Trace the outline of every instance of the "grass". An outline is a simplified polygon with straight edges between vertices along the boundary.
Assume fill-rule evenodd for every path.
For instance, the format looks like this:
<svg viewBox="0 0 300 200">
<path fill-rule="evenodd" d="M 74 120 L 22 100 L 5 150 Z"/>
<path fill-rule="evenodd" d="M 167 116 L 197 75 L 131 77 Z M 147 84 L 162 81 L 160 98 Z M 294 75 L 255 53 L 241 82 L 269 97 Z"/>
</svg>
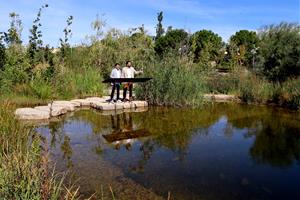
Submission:
<svg viewBox="0 0 300 200">
<path fill-rule="evenodd" d="M 60 176 L 49 169 L 49 159 L 48 152 L 43 142 L 43 138 L 39 135 L 31 128 L 17 121 L 14 117 L 13 111 L 16 108 L 7 102 L 0 105 L 0 142 L 1 146 L 0 151 L 0 198 L 5 200 L 16 199 L 28 200 L 37 199 L 49 199 L 53 200 L 60 199 L 76 199 L 79 191 L 72 187 L 67 189 L 63 184 L 64 176 Z"/>
<path fill-rule="evenodd" d="M 137 89 L 136 93 L 139 98 L 148 100 L 150 104 L 154 105 L 175 106 L 196 106 L 202 103 L 204 88 L 203 80 L 200 73 L 196 73 L 196 68 L 193 68 L 192 63 L 187 62 L 183 63 L 179 60 L 171 58 L 168 58 L 164 60 L 153 64 L 148 66 L 145 71 L 145 77 L 153 77 L 153 80 L 140 85 Z"/>
</svg>

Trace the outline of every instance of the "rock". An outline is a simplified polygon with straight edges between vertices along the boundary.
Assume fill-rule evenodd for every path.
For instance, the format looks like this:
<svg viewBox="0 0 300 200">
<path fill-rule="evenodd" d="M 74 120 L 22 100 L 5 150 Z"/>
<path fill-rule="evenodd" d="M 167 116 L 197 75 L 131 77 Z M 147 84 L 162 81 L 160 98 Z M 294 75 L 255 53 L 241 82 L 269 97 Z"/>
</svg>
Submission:
<svg viewBox="0 0 300 200">
<path fill-rule="evenodd" d="M 17 118 L 24 120 L 42 120 L 49 119 L 50 117 L 50 112 L 49 112 L 42 110 L 35 109 L 31 108 L 20 108 L 15 111 L 15 116 L 16 114 Z"/>
<path fill-rule="evenodd" d="M 126 102 L 121 104 L 123 104 L 123 109 L 130 109 L 135 107 L 135 105 L 131 102 Z"/>
<path fill-rule="evenodd" d="M 124 105 L 123 104 L 125 103 L 115 103 L 115 109 L 118 110 L 123 110 L 124 109 Z"/>
<path fill-rule="evenodd" d="M 89 97 L 84 100 L 91 101 L 103 101 L 104 99 L 105 98 L 95 97 Z"/>
<path fill-rule="evenodd" d="M 148 111 L 148 107 L 138 107 L 135 109 L 131 111 L 133 112 L 144 112 Z"/>
<path fill-rule="evenodd" d="M 68 111 L 74 111 L 75 109 L 74 103 L 72 103 L 68 101 L 54 101 L 52 104 L 53 107 L 57 106 L 58 107 L 62 107 L 64 108 Z M 48 106 L 52 106 L 51 105 L 49 102 Z"/>
<path fill-rule="evenodd" d="M 218 94 L 204 94 L 204 100 L 209 101 L 224 102 L 229 102 L 235 100 L 235 96 L 234 95 Z"/>
<path fill-rule="evenodd" d="M 132 103 L 134 104 L 135 108 L 142 107 L 147 107 L 148 105 L 149 104 L 145 101 L 133 101 Z"/>
<path fill-rule="evenodd" d="M 90 106 L 90 101 L 89 101 L 85 99 L 73 99 L 75 100 L 71 100 L 71 102 L 75 102 L 80 104 L 80 106 L 85 107 Z"/>
<path fill-rule="evenodd" d="M 74 105 L 74 107 L 81 107 L 81 103 L 79 102 L 73 101 L 69 101 L 70 103 Z"/>
<path fill-rule="evenodd" d="M 92 102 L 91 105 L 91 107 L 99 110 L 115 110 L 116 106 L 115 108 L 115 104 L 111 103 L 96 102 Z"/>
<path fill-rule="evenodd" d="M 65 107 L 57 106 L 52 106 L 52 111 L 50 116 L 53 117 L 59 116 L 67 113 L 68 111 Z M 48 112 L 50 113 L 50 106 L 38 106 L 33 109 L 35 109 Z"/>
</svg>

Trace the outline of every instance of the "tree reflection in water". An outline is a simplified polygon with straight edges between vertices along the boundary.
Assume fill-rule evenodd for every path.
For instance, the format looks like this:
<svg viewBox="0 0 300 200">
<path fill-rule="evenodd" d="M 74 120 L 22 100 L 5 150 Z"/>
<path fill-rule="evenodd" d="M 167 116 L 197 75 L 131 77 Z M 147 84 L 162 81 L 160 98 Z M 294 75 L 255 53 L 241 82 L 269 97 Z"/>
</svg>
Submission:
<svg viewBox="0 0 300 200">
<path fill-rule="evenodd" d="M 254 142 L 249 150 L 249 153 L 254 161 L 258 163 L 268 164 L 281 167 L 288 166 L 299 160 L 300 154 L 300 125 L 299 114 L 295 113 L 293 114 L 280 110 L 272 108 L 250 106 L 231 104 L 212 104 L 200 109 L 182 109 L 160 108 L 152 108 L 146 112 L 113 114 L 109 116 L 102 115 L 101 113 L 87 110 L 78 111 L 67 121 L 79 121 L 83 122 L 91 127 L 93 132 L 89 139 L 95 141 L 92 147 L 96 153 L 102 154 L 105 148 L 109 148 L 120 149 L 123 145 L 128 151 L 132 149 L 133 143 L 138 142 L 141 144 L 140 149 L 141 154 L 140 159 L 136 165 L 131 165 L 130 168 L 135 171 L 143 171 L 145 164 L 151 159 L 151 155 L 160 148 L 165 148 L 170 150 L 178 155 L 178 160 L 184 160 L 187 154 L 187 150 L 194 136 L 208 137 L 213 134 L 210 130 L 220 119 L 225 117 L 226 121 L 225 127 L 220 134 L 228 138 L 233 137 L 237 130 L 246 130 L 245 138 L 254 138 Z M 67 123 L 63 122 L 50 123 L 49 127 L 51 134 L 51 146 L 59 143 L 66 159 L 71 161 L 72 153 L 72 145 L 70 145 L 71 138 L 65 135 L 63 126 Z"/>
</svg>

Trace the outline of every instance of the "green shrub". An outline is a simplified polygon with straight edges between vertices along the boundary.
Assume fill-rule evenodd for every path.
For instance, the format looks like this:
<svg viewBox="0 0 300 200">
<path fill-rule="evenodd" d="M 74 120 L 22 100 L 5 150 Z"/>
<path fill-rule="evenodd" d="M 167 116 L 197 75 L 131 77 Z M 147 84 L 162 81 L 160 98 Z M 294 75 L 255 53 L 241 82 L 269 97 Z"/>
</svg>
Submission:
<svg viewBox="0 0 300 200">
<path fill-rule="evenodd" d="M 194 105 L 199 105 L 202 101 L 202 96 L 204 89 L 204 84 L 202 79 L 201 74 L 197 73 L 195 69 L 191 67 L 188 63 L 181 63 L 177 60 L 172 58 L 170 59 L 166 59 L 162 62 L 154 63 L 156 64 L 147 67 L 145 73 L 146 76 L 153 77 L 153 80 L 142 85 L 138 88 L 137 92 L 137 96 L 141 98 L 146 99 L 152 104 L 157 105 L 175 105 L 179 106 Z"/>
<path fill-rule="evenodd" d="M 56 88 L 58 93 L 61 97 L 69 98 L 74 97 L 96 96 L 101 96 L 103 93 L 103 89 L 102 78 L 101 74 L 97 69 L 90 67 L 83 67 L 80 71 L 78 70 L 65 69 L 67 70 L 64 73 L 60 73 L 55 81 Z"/>
<path fill-rule="evenodd" d="M 219 93 L 226 94 L 235 92 L 238 89 L 239 79 L 234 73 L 230 73 L 225 75 L 211 74 L 211 75 L 207 77 L 205 85 L 206 87 L 206 91 L 209 93 Z"/>
<path fill-rule="evenodd" d="M 240 75 L 239 86 L 239 97 L 240 97 L 242 101 L 247 102 L 262 103 L 266 103 L 270 101 L 272 101 L 272 97 L 274 96 L 274 85 L 271 83 L 249 72 L 246 74 L 242 74 Z"/>
<path fill-rule="evenodd" d="M 270 80 L 283 82 L 290 77 L 294 78 L 300 74 L 300 64 L 299 60 L 300 54 L 300 33 L 299 35 L 300 28 L 299 24 L 283 23 L 277 25 L 273 25 L 264 27 L 259 33 L 260 42 L 259 57 L 256 67 Z"/>
<path fill-rule="evenodd" d="M 282 94 L 280 100 L 282 105 L 286 106 L 293 109 L 300 109 L 300 78 L 296 78 L 298 79 L 289 79 L 285 82 L 283 83 L 282 88 Z"/>
<path fill-rule="evenodd" d="M 32 90 L 33 96 L 35 96 L 39 98 L 44 100 L 49 99 L 51 99 L 53 96 L 53 89 L 50 83 L 49 82 L 37 77 L 36 77 L 30 82 L 30 86 Z"/>
</svg>

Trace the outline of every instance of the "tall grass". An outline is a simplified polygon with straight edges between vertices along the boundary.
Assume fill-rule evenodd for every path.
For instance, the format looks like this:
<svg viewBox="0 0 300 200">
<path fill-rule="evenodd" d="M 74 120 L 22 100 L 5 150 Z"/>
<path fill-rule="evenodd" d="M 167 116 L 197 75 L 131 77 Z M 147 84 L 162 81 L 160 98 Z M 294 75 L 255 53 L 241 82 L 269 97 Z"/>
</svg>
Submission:
<svg viewBox="0 0 300 200">
<path fill-rule="evenodd" d="M 250 103 L 254 103 L 265 104 L 271 103 L 276 104 L 280 106 L 287 107 L 293 109 L 300 109 L 300 78 L 293 79 L 289 79 L 281 83 L 271 82 L 252 73 L 249 73 L 245 75 L 240 75 L 239 79 L 238 90 L 237 92 L 242 101 Z"/>
<path fill-rule="evenodd" d="M 91 67 L 83 67 L 79 70 L 80 69 L 74 70 L 66 69 L 66 72 L 58 76 L 55 82 L 57 93 L 61 96 L 67 98 L 77 97 L 94 96 L 102 96 L 104 87 L 102 83 L 102 77 L 100 71 Z"/>
<path fill-rule="evenodd" d="M 204 82 L 203 78 L 200 73 L 196 73 L 196 68 L 194 68 L 194 64 L 186 62 L 187 63 L 183 63 L 176 59 L 171 59 L 167 58 L 161 62 L 154 63 L 146 68 L 145 72 L 145 76 L 153 77 L 153 80 L 141 85 L 137 89 L 137 97 L 148 100 L 150 104 L 159 105 L 172 106 L 196 106 L 202 103 L 202 98 L 204 90 Z"/>
<path fill-rule="evenodd" d="M 13 111 L 14 107 L 7 103 L 5 103 L 0 106 L 0 146 L 1 144 L 0 153 L 0 199 L 8 200 L 13 199 L 31 200 L 48 199 L 54 200 L 59 199 L 74 199 L 77 194 L 77 190 L 67 190 L 63 184 L 63 178 L 56 175 L 49 168 L 49 159 L 47 151 L 43 147 L 42 138 L 33 131 L 33 129 L 19 123 L 14 117 Z"/>
</svg>

